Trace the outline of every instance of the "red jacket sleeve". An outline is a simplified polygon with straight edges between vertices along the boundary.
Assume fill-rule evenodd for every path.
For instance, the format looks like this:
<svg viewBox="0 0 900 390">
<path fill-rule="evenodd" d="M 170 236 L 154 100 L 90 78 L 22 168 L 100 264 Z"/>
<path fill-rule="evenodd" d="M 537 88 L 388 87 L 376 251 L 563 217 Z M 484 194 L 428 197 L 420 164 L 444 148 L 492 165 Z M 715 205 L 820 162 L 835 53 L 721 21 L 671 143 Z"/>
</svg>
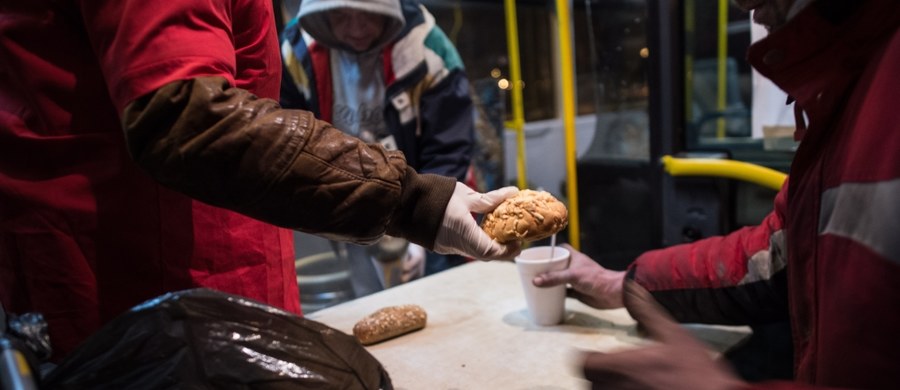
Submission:
<svg viewBox="0 0 900 390">
<path fill-rule="evenodd" d="M 785 238 L 782 229 L 782 218 L 787 196 L 787 180 L 776 198 L 774 210 L 757 226 L 743 228 L 725 236 L 712 237 L 689 244 L 685 244 L 648 252 L 640 256 L 629 268 L 629 275 L 644 287 L 681 322 L 708 323 L 741 325 L 779 321 L 787 319 Z"/>
<path fill-rule="evenodd" d="M 231 85 L 235 85 L 236 58 L 233 40 L 231 2 L 213 0 L 194 1 L 93 0 L 80 2 L 85 28 L 108 85 L 110 95 L 119 113 L 130 102 L 173 81 L 184 80 L 201 76 L 220 76 L 227 79 Z"/>
</svg>

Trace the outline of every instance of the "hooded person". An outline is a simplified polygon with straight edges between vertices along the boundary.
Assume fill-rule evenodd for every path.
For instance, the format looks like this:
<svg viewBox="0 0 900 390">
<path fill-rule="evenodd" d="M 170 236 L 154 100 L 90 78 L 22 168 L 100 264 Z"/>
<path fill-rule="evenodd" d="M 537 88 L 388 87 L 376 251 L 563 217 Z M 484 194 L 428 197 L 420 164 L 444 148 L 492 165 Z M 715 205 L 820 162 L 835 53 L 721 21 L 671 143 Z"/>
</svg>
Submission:
<svg viewBox="0 0 900 390">
<path fill-rule="evenodd" d="M 410 165 L 420 173 L 433 173 L 466 181 L 470 168 L 475 140 L 473 106 L 466 77 L 459 54 L 426 9 L 414 0 L 303 0 L 297 16 L 286 27 L 283 35 L 282 54 L 286 71 L 282 84 L 282 106 L 309 109 L 320 118 L 369 143 L 381 143 L 386 149 L 402 151 Z M 352 262 L 360 267 L 354 269 L 355 291 L 361 295 L 380 289 L 373 280 L 370 262 L 361 248 L 350 248 L 351 257 L 356 254 L 367 259 Z M 465 258 L 427 253 L 425 274 L 431 274 L 465 262 Z M 425 250 L 415 245 L 409 245 L 404 281 L 418 276 Z"/>
</svg>

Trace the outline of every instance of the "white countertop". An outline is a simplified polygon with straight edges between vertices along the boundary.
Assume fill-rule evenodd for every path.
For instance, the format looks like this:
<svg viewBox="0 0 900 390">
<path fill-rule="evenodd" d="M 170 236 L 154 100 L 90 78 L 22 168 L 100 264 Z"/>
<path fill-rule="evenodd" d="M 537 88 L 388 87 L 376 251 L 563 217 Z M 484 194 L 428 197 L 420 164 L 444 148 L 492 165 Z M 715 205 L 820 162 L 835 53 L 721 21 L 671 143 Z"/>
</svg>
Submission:
<svg viewBox="0 0 900 390">
<path fill-rule="evenodd" d="M 509 262 L 483 262 L 477 261 L 371 295 L 312 313 L 307 317 L 352 335 L 353 324 L 381 307 L 408 303 L 421 305 L 429 315 L 425 329 L 366 347 L 385 366 L 397 390 L 440 389 L 588 389 L 590 384 L 580 376 L 580 352 L 586 350 L 606 352 L 630 348 L 649 342 L 637 336 L 635 323 L 625 309 L 596 310 L 570 298 L 566 299 L 566 319 L 561 325 L 546 327 L 531 325 L 525 306 L 524 297 L 515 265 Z M 751 333 L 747 327 L 689 326 L 695 335 L 709 343 L 712 353 L 721 352 L 736 344 Z"/>
</svg>

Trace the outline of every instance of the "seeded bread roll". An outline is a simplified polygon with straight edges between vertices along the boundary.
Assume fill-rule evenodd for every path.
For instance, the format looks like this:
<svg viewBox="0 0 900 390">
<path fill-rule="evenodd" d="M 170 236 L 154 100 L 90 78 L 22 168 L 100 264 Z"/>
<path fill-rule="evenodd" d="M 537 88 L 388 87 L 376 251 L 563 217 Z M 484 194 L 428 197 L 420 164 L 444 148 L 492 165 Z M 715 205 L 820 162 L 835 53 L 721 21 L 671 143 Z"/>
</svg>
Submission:
<svg viewBox="0 0 900 390">
<path fill-rule="evenodd" d="M 564 204 L 559 201 L 549 193 L 544 191 L 535 191 L 526 189 L 519 192 L 516 196 L 509 198 L 502 203 L 493 211 L 485 216 L 482 226 L 483 230 L 492 238 L 501 243 L 506 243 L 514 241 L 534 241 L 548 237 L 562 230 L 568 223 L 567 210 Z"/>
<path fill-rule="evenodd" d="M 426 324 L 427 315 L 423 308 L 417 305 L 408 304 L 402 305 L 385 307 L 369 315 L 356 323 L 353 329 L 354 336 L 364 345 L 372 344 L 424 328 Z"/>
</svg>

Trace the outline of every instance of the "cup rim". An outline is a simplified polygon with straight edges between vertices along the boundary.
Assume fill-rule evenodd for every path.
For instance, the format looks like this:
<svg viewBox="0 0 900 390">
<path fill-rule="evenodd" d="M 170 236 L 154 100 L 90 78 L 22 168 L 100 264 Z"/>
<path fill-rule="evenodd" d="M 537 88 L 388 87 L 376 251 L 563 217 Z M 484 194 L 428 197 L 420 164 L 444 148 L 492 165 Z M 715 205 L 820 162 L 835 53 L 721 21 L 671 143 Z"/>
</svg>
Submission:
<svg viewBox="0 0 900 390">
<path fill-rule="evenodd" d="M 568 249 L 558 246 L 554 249 L 557 250 L 562 251 L 567 254 L 557 259 L 553 258 L 535 259 L 524 259 L 520 258 L 521 253 L 514 258 L 514 261 L 518 263 L 533 264 L 551 263 L 553 262 L 562 261 L 571 256 L 571 253 Z M 525 249 L 521 252 L 524 252 L 532 249 L 545 248 L 551 248 L 547 245 L 545 246 L 539 246 Z"/>
</svg>

